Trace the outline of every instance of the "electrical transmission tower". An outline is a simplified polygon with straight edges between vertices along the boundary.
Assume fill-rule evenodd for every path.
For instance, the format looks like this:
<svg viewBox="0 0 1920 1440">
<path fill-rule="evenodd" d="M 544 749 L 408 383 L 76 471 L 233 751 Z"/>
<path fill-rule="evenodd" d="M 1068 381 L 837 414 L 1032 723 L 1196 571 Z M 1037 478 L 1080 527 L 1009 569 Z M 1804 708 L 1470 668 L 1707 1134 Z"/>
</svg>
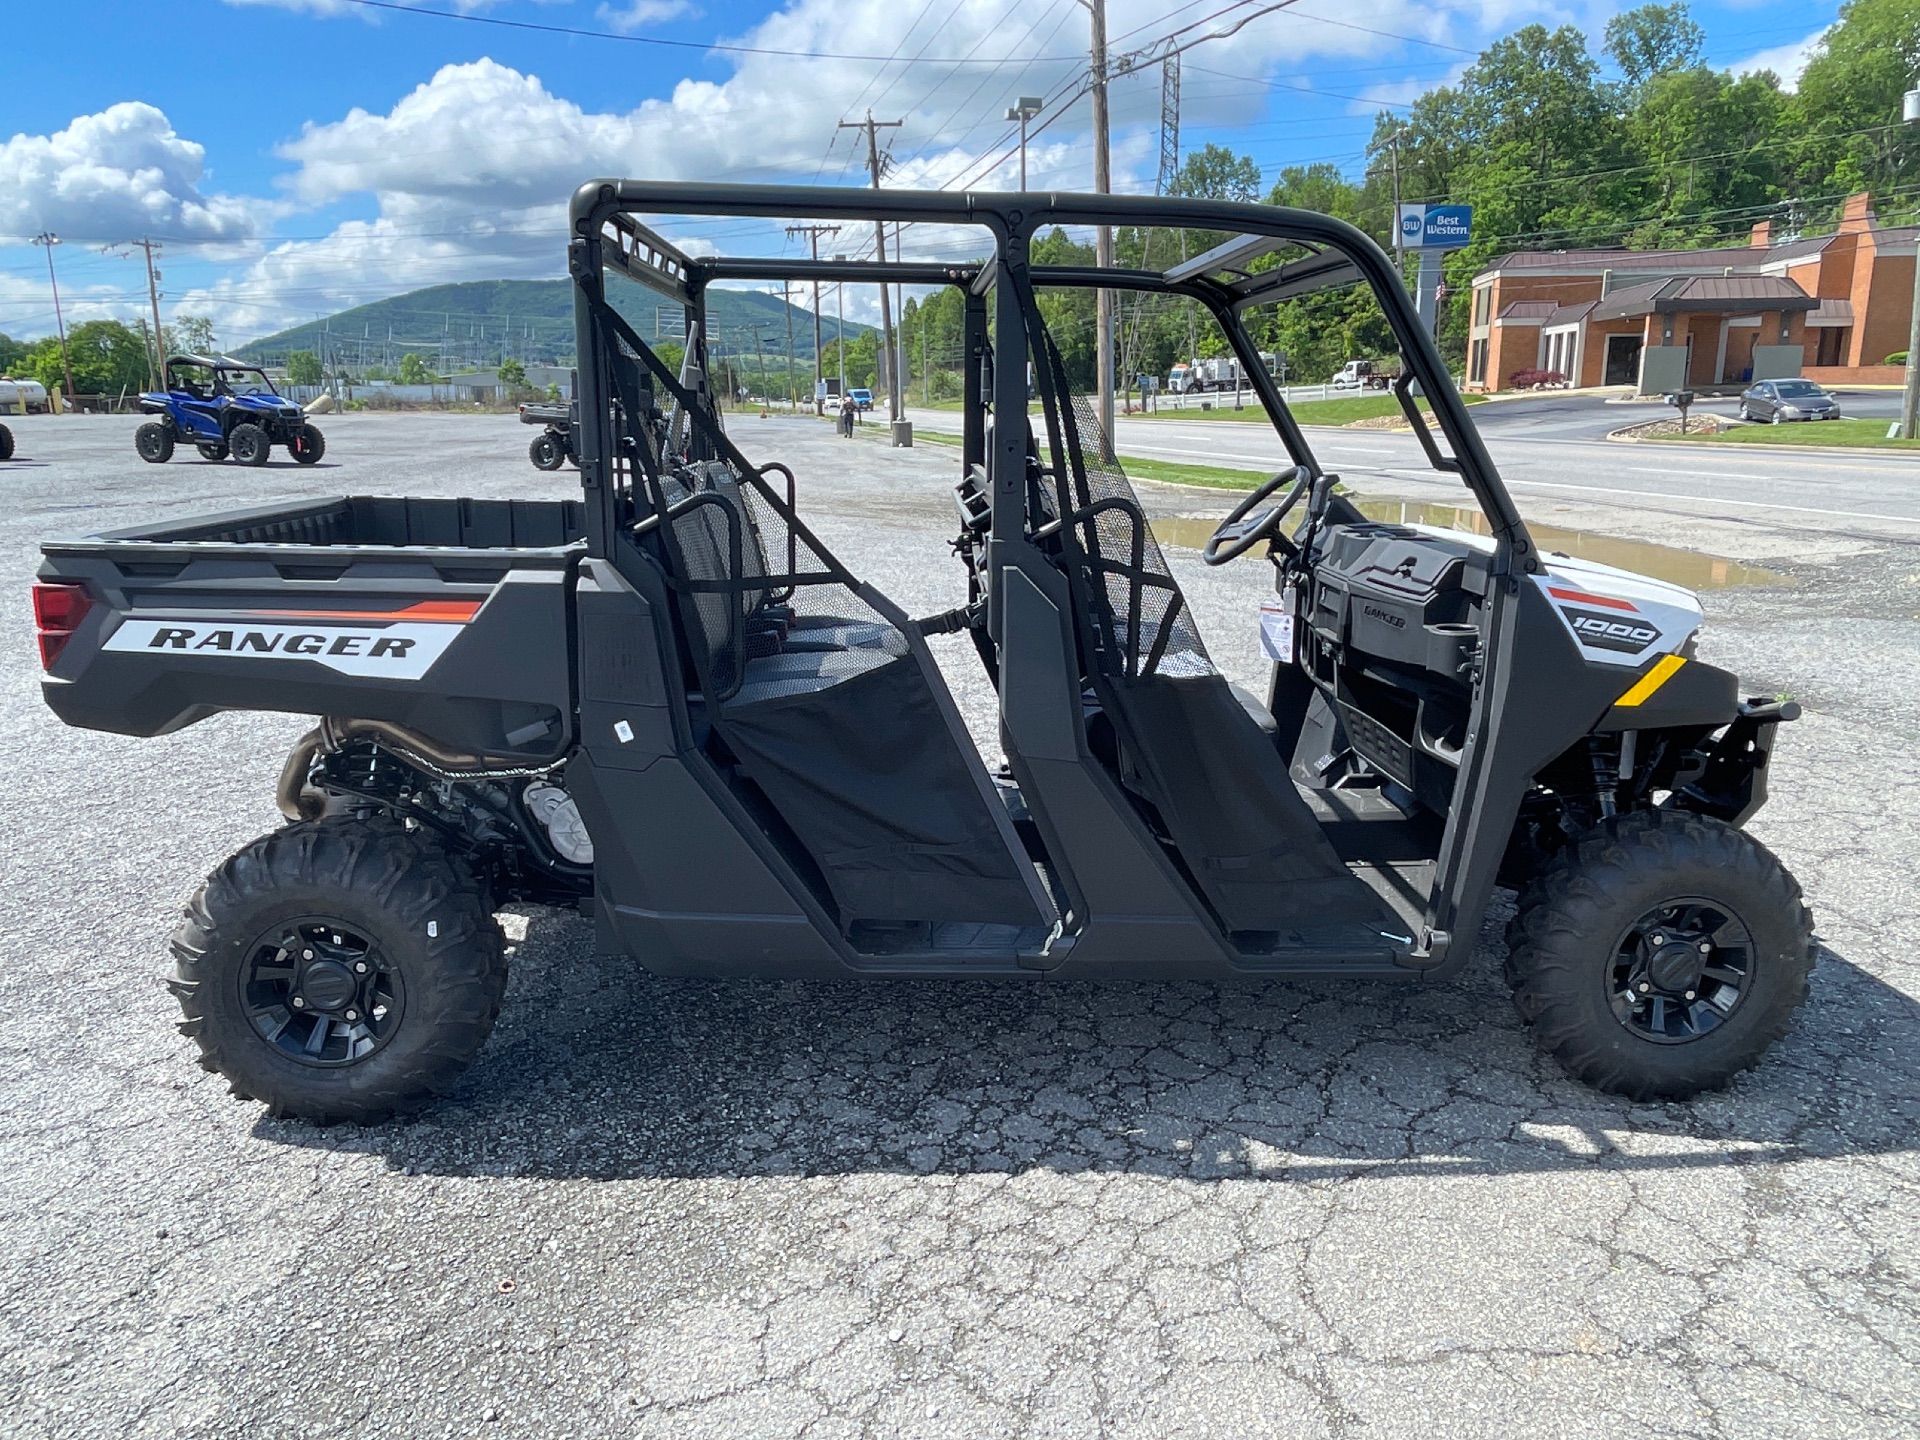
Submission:
<svg viewBox="0 0 1920 1440">
<path fill-rule="evenodd" d="M 1178 172 L 1180 143 L 1179 126 L 1181 71 L 1180 54 L 1176 52 L 1168 55 L 1163 62 L 1161 123 L 1158 173 L 1155 190 L 1156 195 L 1165 196 L 1171 193 Z"/>
</svg>

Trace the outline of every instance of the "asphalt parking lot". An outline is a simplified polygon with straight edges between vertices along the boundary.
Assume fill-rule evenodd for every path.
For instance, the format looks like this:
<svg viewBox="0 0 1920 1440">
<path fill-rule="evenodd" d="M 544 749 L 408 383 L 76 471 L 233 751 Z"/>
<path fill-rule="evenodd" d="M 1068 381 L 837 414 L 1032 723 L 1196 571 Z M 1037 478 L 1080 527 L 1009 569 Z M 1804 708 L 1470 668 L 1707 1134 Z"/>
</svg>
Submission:
<svg viewBox="0 0 1920 1440">
<path fill-rule="evenodd" d="M 1685 1104 L 1639 1107 L 1583 1089 L 1533 1051 L 1499 981 L 1501 906 L 1467 975 L 1442 989 L 1365 985 L 716 984 L 657 980 L 593 951 L 584 920 L 541 911 L 511 918 L 513 979 L 499 1029 L 454 1096 L 410 1125 L 326 1129 L 268 1120 L 194 1065 L 161 980 L 176 910 L 209 867 L 276 823 L 271 784 L 302 717 L 227 715 L 151 741 L 63 729 L 40 702 L 27 592 L 40 538 L 321 493 L 566 495 L 573 473 L 537 474 L 510 417 L 331 416 L 324 465 L 140 464 L 126 418 L 15 421 L 21 458 L 0 468 L 6 638 L 0 653 L 0 759 L 8 776 L 0 878 L 0 1433 L 39 1436 L 1024 1436 L 1911 1436 L 1920 1432 L 1920 897 L 1911 856 L 1920 796 L 1919 471 L 1834 481 L 1799 457 L 1740 456 L 1799 492 L 1798 509 L 1755 511 L 1677 475 L 1658 497 L 1521 495 L 1528 515 L 1741 557 L 1774 580 L 1708 592 L 1704 657 L 1740 670 L 1749 694 L 1792 692 L 1808 712 L 1782 741 L 1756 831 L 1800 875 L 1822 943 L 1811 999 L 1794 1034 L 1727 1091 Z M 956 603 L 963 578 L 949 555 L 951 449 L 839 440 L 811 421 L 739 419 L 741 444 L 798 470 L 802 509 L 853 567 L 920 614 Z M 1222 668 L 1254 679 L 1258 565 L 1207 571 L 1180 551 L 1172 558 Z M 949 643 L 956 692 L 983 741 L 992 737 L 989 693 Z M 1821 517 L 1820 495 L 1883 486 L 1886 519 Z M 1158 515 L 1220 515 L 1230 499 L 1142 485 Z M 1428 495 L 1389 464 L 1362 493 Z M 1577 480 L 1592 445 L 1558 461 Z"/>
</svg>

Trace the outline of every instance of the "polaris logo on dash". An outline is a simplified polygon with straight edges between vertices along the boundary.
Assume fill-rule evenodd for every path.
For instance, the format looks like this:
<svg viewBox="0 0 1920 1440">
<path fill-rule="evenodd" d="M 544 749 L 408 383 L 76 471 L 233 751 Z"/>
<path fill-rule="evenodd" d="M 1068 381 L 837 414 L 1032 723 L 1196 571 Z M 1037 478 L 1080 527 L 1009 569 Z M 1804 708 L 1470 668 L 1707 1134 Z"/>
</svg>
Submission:
<svg viewBox="0 0 1920 1440">
<path fill-rule="evenodd" d="M 375 628 L 319 624 L 257 625 L 243 620 L 217 619 L 209 620 L 127 620 L 101 648 L 117 652 L 160 652 L 174 658 L 184 653 L 206 658 L 313 662 L 347 675 L 421 679 L 464 627 L 458 624 L 398 623 Z"/>
</svg>

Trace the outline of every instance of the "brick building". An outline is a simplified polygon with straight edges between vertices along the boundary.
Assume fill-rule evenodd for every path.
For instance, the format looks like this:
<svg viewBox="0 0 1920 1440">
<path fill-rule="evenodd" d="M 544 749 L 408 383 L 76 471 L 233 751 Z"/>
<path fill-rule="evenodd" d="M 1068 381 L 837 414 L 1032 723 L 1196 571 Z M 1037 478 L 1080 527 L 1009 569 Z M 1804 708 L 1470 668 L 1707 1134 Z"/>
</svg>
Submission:
<svg viewBox="0 0 1920 1440">
<path fill-rule="evenodd" d="M 1606 249 L 1513 253 L 1498 258 L 1473 277 L 1467 389 L 1505 389 L 1521 370 L 1554 370 L 1576 386 L 1631 385 L 1645 392 L 1677 388 L 1738 387 L 1754 379 L 1799 374 L 1827 383 L 1900 383 L 1902 371 L 1884 360 L 1906 346 L 1913 301 L 1914 268 L 1920 226 L 1890 227 L 1879 224 L 1867 194 L 1848 200 L 1838 229 L 1831 234 L 1772 243 L 1769 223 L 1755 225 L 1748 245 L 1673 251 Z"/>
</svg>

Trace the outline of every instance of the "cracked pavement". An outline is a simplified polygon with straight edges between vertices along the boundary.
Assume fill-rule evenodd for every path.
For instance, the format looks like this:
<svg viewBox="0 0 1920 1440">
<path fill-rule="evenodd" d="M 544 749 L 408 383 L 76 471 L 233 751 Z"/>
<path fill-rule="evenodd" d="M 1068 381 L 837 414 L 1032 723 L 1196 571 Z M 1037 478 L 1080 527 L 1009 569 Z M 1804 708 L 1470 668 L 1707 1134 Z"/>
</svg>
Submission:
<svg viewBox="0 0 1920 1440">
<path fill-rule="evenodd" d="M 1919 918 L 1910 851 L 1920 796 L 1920 532 L 1810 561 L 1799 529 L 1745 544 L 1797 585 L 1710 593 L 1703 655 L 1741 670 L 1749 693 L 1794 691 L 1809 713 L 1785 732 L 1756 832 L 1799 874 L 1817 918 L 1821 957 L 1802 1022 L 1758 1069 L 1697 1102 L 1643 1107 L 1584 1089 L 1533 1049 L 1499 978 L 1501 904 L 1465 977 L 1448 986 L 1257 981 L 1231 985 L 664 982 L 593 950 L 590 925 L 557 911 L 509 915 L 513 976 L 498 1030 L 453 1096 L 410 1124 L 326 1129 L 268 1120 L 194 1065 L 161 982 L 176 907 L 218 859 L 276 823 L 270 787 L 300 717 L 230 715 L 144 742 L 62 728 L 40 702 L 25 591 L 41 537 L 324 492 L 565 495 L 572 474 L 536 475 L 510 418 L 329 417 L 329 464 L 314 472 L 136 461 L 126 419 L 15 422 L 23 462 L 0 467 L 8 574 L 0 737 L 10 763 L 0 888 L 0 1433 L 39 1436 L 771 1436 L 1887 1437 L 1920 1434 Z M 804 511 L 853 566 L 920 614 L 955 603 L 963 578 L 946 553 L 952 451 L 839 441 L 809 423 L 736 421 L 748 452 L 796 460 Z M 1172 556 L 1222 668 L 1252 677 L 1257 565 L 1210 571 Z M 976 732 L 992 736 L 988 693 L 950 638 L 941 653 Z M 1223 514 L 1230 499 L 1143 486 L 1157 513 Z M 1685 539 L 1695 521 L 1635 513 L 1620 523 Z"/>
</svg>

